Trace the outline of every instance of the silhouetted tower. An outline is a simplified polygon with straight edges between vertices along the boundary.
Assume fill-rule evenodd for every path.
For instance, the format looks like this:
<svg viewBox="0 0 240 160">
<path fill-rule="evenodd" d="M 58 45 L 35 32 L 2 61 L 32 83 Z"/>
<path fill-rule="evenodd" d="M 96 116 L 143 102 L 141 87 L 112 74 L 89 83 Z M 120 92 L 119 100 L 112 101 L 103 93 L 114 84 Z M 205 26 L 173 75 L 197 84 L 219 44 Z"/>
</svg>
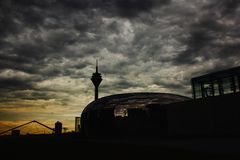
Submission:
<svg viewBox="0 0 240 160">
<path fill-rule="evenodd" d="M 95 87 L 95 100 L 99 99 L 98 98 L 98 88 L 102 80 L 102 78 L 101 73 L 98 73 L 98 62 L 96 59 L 96 72 L 92 74 L 92 76 L 91 80 Z"/>
<path fill-rule="evenodd" d="M 55 123 L 55 134 L 59 135 L 62 134 L 62 123 L 58 121 Z"/>
</svg>

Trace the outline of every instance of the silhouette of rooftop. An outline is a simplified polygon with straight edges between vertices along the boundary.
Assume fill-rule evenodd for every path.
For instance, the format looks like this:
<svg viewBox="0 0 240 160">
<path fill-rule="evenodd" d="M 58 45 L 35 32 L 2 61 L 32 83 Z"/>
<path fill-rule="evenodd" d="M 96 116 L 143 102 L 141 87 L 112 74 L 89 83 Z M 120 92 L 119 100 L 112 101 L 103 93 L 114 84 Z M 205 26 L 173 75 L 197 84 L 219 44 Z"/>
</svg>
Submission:
<svg viewBox="0 0 240 160">
<path fill-rule="evenodd" d="M 185 100 L 190 100 L 191 98 L 175 94 L 165 93 L 158 93 L 144 92 L 141 92 L 137 93 L 131 93 L 117 94 L 104 97 L 101 98 L 96 101 L 94 101 L 85 107 L 84 111 L 82 112 L 85 112 L 89 110 L 96 110 L 102 108 L 113 108 L 119 105 L 122 106 L 124 105 L 125 107 L 130 108 L 143 108 L 148 105 L 151 104 L 160 104 L 158 105 L 164 104 L 168 104 L 176 102 L 187 101 Z"/>
<path fill-rule="evenodd" d="M 233 76 L 235 75 L 239 75 L 240 77 L 240 66 L 236 66 L 238 67 L 235 67 L 227 69 L 214 72 L 199 76 L 195 77 L 192 78 L 193 81 L 203 82 L 210 81 L 220 78 Z"/>
</svg>

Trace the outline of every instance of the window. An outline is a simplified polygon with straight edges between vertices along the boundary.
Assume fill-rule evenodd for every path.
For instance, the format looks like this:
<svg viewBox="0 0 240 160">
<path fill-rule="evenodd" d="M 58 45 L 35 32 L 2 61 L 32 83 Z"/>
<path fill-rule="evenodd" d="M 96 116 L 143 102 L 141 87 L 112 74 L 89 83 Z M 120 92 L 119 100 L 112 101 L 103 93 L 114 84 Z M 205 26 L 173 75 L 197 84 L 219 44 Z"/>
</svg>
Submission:
<svg viewBox="0 0 240 160">
<path fill-rule="evenodd" d="M 116 108 L 115 106 L 114 112 L 114 116 L 117 117 L 127 117 L 128 115 L 128 111 L 126 107 L 118 106 Z"/>
</svg>

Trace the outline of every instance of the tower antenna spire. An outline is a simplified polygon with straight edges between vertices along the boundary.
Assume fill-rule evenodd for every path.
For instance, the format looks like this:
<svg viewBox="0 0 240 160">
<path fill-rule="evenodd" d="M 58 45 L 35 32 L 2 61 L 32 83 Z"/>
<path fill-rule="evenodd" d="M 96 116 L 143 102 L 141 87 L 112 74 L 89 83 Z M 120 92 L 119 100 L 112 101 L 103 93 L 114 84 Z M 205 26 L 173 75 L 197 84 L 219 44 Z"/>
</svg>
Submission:
<svg viewBox="0 0 240 160">
<path fill-rule="evenodd" d="M 98 73 L 98 59 L 96 59 L 96 73 Z"/>
</svg>

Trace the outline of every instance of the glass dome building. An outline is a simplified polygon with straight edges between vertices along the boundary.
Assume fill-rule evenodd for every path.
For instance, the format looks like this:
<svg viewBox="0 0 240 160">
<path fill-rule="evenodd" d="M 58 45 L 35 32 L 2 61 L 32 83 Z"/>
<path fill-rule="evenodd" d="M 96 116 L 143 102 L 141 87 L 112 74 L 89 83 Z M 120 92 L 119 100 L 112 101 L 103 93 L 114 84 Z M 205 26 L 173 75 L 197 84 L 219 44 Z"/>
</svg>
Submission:
<svg viewBox="0 0 240 160">
<path fill-rule="evenodd" d="M 87 136 L 105 136 L 109 137 L 120 136 L 140 136 L 152 134 L 164 134 L 166 126 L 166 111 L 161 106 L 163 105 L 190 100 L 191 98 L 179 95 L 166 93 L 128 93 L 124 94 L 118 94 L 104 97 L 96 100 L 87 105 L 83 111 L 81 115 L 81 129 L 83 134 Z"/>
</svg>

